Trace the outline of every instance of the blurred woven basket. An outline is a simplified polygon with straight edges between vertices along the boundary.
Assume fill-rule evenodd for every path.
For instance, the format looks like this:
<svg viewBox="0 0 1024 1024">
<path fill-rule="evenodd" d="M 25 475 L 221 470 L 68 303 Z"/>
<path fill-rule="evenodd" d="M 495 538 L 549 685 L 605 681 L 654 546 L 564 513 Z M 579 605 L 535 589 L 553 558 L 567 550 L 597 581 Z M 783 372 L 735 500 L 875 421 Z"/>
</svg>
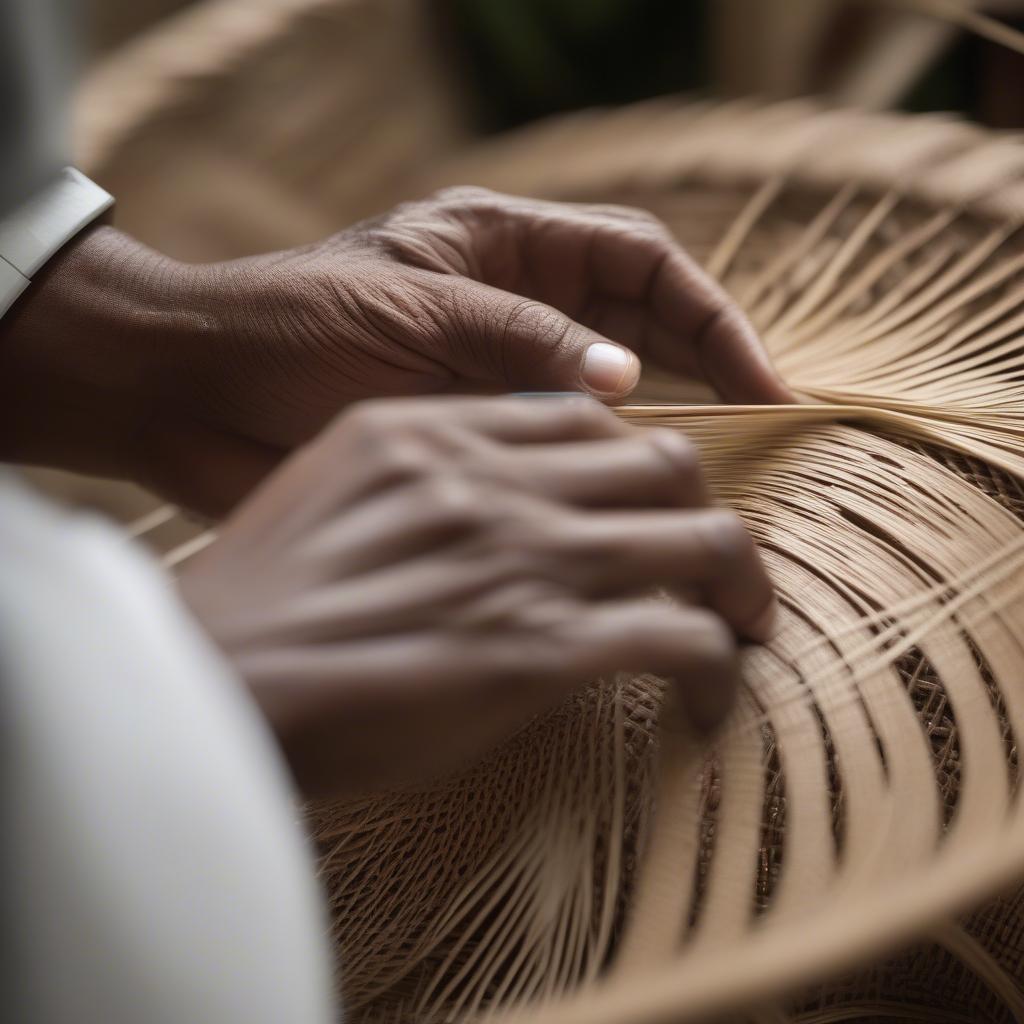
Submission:
<svg viewBox="0 0 1024 1024">
<path fill-rule="evenodd" d="M 782 593 L 786 622 L 777 642 L 747 659 L 748 692 L 733 727 L 713 751 L 698 750 L 670 732 L 658 759 L 664 684 L 629 677 L 596 685 L 537 722 L 465 776 L 311 813 L 331 905 L 349 1020 L 451 1022 L 498 1010 L 559 1024 L 720 1019 L 1012 1021 L 1023 1018 L 1024 892 L 1024 809 L 1017 798 L 1017 737 L 1024 726 L 1024 598 L 1020 584 L 1024 499 L 1024 344 L 1018 319 L 1024 306 L 1024 145 L 951 120 L 823 111 L 806 102 L 770 107 L 659 102 L 565 118 L 485 146 L 470 146 L 444 75 L 423 48 L 411 4 L 263 0 L 243 6 L 223 0 L 191 9 L 101 67 L 82 94 L 83 164 L 121 197 L 121 224 L 175 255 L 206 259 L 299 242 L 432 186 L 469 183 L 564 199 L 638 204 L 657 212 L 749 311 L 790 383 L 824 404 L 797 410 L 632 409 L 628 416 L 687 428 L 702 446 L 716 492 L 748 518 Z M 646 395 L 672 399 L 674 385 L 652 381 Z"/>
<path fill-rule="evenodd" d="M 160 21 L 95 64 L 82 83 L 76 106 L 76 161 L 118 198 L 118 224 L 147 242 L 181 259 L 215 260 L 303 243 L 382 209 L 407 196 L 418 173 L 465 139 L 468 133 L 457 94 L 425 6 L 412 0 L 205 0 Z"/>
</svg>

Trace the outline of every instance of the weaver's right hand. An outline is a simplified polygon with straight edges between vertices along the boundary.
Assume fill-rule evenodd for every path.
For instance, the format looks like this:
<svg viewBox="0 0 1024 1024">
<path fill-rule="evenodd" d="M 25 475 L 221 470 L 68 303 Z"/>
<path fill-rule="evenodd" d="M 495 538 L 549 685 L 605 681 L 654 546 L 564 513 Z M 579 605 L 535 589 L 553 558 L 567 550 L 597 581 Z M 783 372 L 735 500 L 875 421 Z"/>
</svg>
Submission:
<svg viewBox="0 0 1024 1024">
<path fill-rule="evenodd" d="M 737 687 L 737 636 L 765 640 L 774 614 L 773 591 L 750 537 L 735 514 L 710 506 L 694 447 L 678 432 L 632 429 L 590 399 L 445 399 L 372 401 L 353 408 L 287 462 L 227 522 L 219 539 L 189 565 L 180 582 L 188 605 L 253 690 L 305 791 L 322 795 L 362 791 L 454 768 L 482 753 L 583 681 L 618 670 L 649 671 L 675 679 L 694 727 L 708 731 L 724 718 Z M 685 596 L 680 603 L 652 600 L 650 592 L 661 585 Z"/>
</svg>

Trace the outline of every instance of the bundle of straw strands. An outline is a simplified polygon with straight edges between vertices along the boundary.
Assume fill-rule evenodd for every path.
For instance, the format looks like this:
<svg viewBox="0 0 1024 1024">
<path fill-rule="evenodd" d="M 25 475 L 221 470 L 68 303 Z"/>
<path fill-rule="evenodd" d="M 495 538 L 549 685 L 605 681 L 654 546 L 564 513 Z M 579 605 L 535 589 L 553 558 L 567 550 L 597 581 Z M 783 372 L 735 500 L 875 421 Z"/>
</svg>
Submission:
<svg viewBox="0 0 1024 1024">
<path fill-rule="evenodd" d="M 631 422 L 684 429 L 699 445 L 717 499 L 742 514 L 762 550 L 782 603 L 782 628 L 773 643 L 746 651 L 742 699 L 726 729 L 705 747 L 674 727 L 671 687 L 652 677 L 597 680 L 462 775 L 309 812 L 329 901 L 348 1021 L 429 1024 L 487 1019 L 544 1024 L 645 1024 L 721 1020 L 1002 1022 L 1024 1019 L 1024 813 L 1018 785 L 1018 740 L 1024 728 L 1024 144 L 946 118 L 864 114 L 795 103 L 770 107 L 661 102 L 561 119 L 450 161 L 428 184 L 475 184 L 551 198 L 635 204 L 652 210 L 723 284 L 754 323 L 780 371 L 805 405 L 738 409 L 695 402 L 671 381 L 645 381 L 642 401 L 620 410 Z"/>
</svg>

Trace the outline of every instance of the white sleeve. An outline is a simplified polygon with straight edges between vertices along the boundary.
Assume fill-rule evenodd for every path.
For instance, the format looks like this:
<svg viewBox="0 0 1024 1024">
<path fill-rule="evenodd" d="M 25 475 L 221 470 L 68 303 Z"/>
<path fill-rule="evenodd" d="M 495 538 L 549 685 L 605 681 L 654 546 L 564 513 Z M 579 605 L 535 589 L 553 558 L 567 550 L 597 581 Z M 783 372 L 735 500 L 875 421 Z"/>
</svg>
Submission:
<svg viewBox="0 0 1024 1024">
<path fill-rule="evenodd" d="M 25 201 L 0 217 L 0 318 L 10 308 L 43 264 L 77 233 L 112 205 L 113 197 L 74 168 L 66 167 L 60 174 Z"/>
<path fill-rule="evenodd" d="M 70 136 L 68 99 L 73 85 L 81 24 L 76 16 L 79 0 L 3 0 L 0 4 L 0 216 L 40 187 L 69 161 Z"/>
<path fill-rule="evenodd" d="M 75 64 L 74 41 L 78 25 L 74 0 L 5 0 L 0 3 L 0 318 L 8 310 L 46 260 L 112 203 L 112 197 L 73 168 L 59 169 L 68 161 L 68 98 Z"/>
<path fill-rule="evenodd" d="M 322 1024 L 336 1020 L 321 900 L 285 770 L 257 709 L 180 606 L 163 573 L 119 534 L 96 519 L 64 516 L 0 473 L 0 739 L 4 909 L 15 940 L 3 1005 L 25 1024 Z"/>
</svg>

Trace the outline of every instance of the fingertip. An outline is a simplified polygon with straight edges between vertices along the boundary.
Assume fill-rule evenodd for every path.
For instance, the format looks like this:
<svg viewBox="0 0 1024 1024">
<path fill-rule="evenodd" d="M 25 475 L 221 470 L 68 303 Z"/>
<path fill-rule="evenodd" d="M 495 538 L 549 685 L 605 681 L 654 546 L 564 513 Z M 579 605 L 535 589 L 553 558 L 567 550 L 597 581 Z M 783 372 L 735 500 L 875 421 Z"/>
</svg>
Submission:
<svg viewBox="0 0 1024 1024">
<path fill-rule="evenodd" d="M 603 398 L 618 398 L 628 394 L 635 388 L 639 380 L 641 367 L 639 358 L 631 351 L 618 345 L 602 341 L 590 344 L 585 351 L 581 365 L 580 378 L 582 385 L 590 392 Z"/>
<path fill-rule="evenodd" d="M 665 679 L 669 687 L 660 718 L 660 727 L 664 730 L 689 736 L 698 741 L 705 741 L 720 731 L 730 717 L 735 701 L 735 689 L 729 686 L 723 686 L 718 693 L 709 688 L 694 693 L 681 679 L 666 675 Z"/>
<path fill-rule="evenodd" d="M 767 606 L 749 625 L 745 631 L 750 638 L 759 643 L 768 643 L 777 635 L 779 623 L 779 608 L 777 599 L 773 596 Z"/>
<path fill-rule="evenodd" d="M 685 701 L 685 715 L 691 727 L 698 736 L 706 737 L 718 731 L 729 716 L 734 704 L 738 686 L 724 680 L 720 680 L 690 693 Z"/>
<path fill-rule="evenodd" d="M 682 716 L 696 734 L 706 736 L 716 731 L 729 716 L 740 688 L 741 664 L 734 631 L 714 613 L 701 609 L 689 609 L 684 612 L 686 624 L 684 628 L 686 649 L 685 662 L 688 671 L 675 676 L 670 673 L 676 693 L 674 699 L 681 707 Z"/>
</svg>

